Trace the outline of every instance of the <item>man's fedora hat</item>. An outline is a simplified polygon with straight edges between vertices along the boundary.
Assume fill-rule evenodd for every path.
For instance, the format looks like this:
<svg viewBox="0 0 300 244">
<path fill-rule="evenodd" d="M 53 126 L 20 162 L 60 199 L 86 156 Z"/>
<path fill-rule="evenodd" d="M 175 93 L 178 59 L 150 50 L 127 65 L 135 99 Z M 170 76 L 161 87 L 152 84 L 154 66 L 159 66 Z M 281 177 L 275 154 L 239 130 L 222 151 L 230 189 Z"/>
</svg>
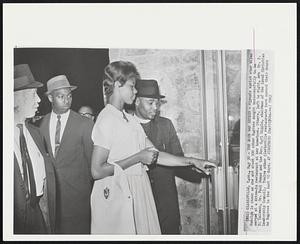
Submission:
<svg viewBox="0 0 300 244">
<path fill-rule="evenodd" d="M 157 81 L 152 79 L 147 80 L 143 79 L 139 79 L 136 83 L 137 95 L 135 96 L 140 97 L 144 97 L 160 99 L 158 98 L 164 98 L 165 96 L 160 94 L 160 93 Z"/>
<path fill-rule="evenodd" d="M 43 83 L 39 82 L 35 80 L 31 71 L 28 64 L 20 64 L 14 66 L 14 91 L 24 90 L 27 89 L 31 89 L 41 87 L 43 86 Z"/>
<path fill-rule="evenodd" d="M 69 89 L 74 90 L 78 87 L 76 86 L 71 86 L 66 76 L 64 75 L 59 75 L 57 76 L 56 76 L 47 81 L 47 92 L 45 94 L 47 95 L 51 93 L 52 91 L 63 88 L 71 88 Z"/>
</svg>

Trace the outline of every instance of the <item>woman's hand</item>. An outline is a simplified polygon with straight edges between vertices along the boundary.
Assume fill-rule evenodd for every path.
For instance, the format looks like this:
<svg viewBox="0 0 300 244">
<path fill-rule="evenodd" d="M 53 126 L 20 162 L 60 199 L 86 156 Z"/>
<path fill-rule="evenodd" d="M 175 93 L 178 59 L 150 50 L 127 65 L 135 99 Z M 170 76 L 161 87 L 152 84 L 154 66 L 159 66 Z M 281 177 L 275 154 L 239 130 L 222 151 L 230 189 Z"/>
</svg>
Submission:
<svg viewBox="0 0 300 244">
<path fill-rule="evenodd" d="M 143 150 L 141 150 L 138 154 L 138 156 L 140 160 L 143 164 L 150 165 L 156 163 L 159 153 L 154 147 L 148 147 Z"/>
<path fill-rule="evenodd" d="M 191 157 L 189 157 L 189 162 L 190 164 L 195 166 L 199 168 L 203 171 L 206 172 L 213 168 L 215 168 L 218 166 L 214 163 L 209 161 L 204 160 Z"/>
</svg>

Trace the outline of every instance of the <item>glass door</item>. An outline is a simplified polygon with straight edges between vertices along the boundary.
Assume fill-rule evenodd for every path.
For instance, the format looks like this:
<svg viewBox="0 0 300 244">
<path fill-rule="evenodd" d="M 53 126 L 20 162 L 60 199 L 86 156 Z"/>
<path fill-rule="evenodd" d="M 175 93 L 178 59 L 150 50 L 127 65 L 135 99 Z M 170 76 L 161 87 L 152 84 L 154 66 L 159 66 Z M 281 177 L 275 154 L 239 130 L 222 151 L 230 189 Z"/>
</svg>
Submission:
<svg viewBox="0 0 300 244">
<path fill-rule="evenodd" d="M 203 186 L 204 188 L 205 208 L 204 206 L 205 216 L 206 234 L 237 234 L 238 222 L 237 223 L 238 209 L 238 180 L 239 150 L 239 129 L 240 107 L 241 60 L 241 51 L 201 51 L 202 69 L 202 92 L 203 130 L 205 133 L 203 136 L 203 145 L 205 145 L 205 159 L 216 162 L 218 167 L 214 170 L 210 178 L 205 179 Z"/>
</svg>

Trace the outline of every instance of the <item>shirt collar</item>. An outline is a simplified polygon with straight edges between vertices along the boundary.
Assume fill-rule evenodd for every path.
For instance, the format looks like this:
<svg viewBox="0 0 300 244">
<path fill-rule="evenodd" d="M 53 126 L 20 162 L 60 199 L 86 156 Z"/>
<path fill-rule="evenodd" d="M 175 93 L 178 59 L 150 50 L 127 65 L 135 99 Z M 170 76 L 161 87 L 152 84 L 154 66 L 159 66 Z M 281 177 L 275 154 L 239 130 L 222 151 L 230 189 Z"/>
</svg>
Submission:
<svg viewBox="0 0 300 244">
<path fill-rule="evenodd" d="M 143 119 L 139 117 L 134 113 L 134 117 L 138 120 L 139 123 L 144 124 L 148 123 L 152 120 L 148 119 Z"/>
<path fill-rule="evenodd" d="M 119 110 L 114 106 L 110 104 L 107 104 L 106 107 L 108 109 L 114 114 L 117 116 L 119 116 L 123 117 L 123 112 L 125 111 L 121 111 Z"/>
<path fill-rule="evenodd" d="M 24 120 L 23 122 L 15 124 L 15 128 L 20 129 L 16 126 L 19 124 L 22 124 L 24 129 L 25 126 L 26 128 L 26 124 Z"/>
<path fill-rule="evenodd" d="M 70 108 L 68 111 L 62 114 L 59 115 L 61 115 L 61 119 L 63 120 L 67 118 L 68 118 L 70 112 Z M 56 114 L 52 109 L 51 116 L 52 117 L 56 119 L 58 114 Z"/>
</svg>

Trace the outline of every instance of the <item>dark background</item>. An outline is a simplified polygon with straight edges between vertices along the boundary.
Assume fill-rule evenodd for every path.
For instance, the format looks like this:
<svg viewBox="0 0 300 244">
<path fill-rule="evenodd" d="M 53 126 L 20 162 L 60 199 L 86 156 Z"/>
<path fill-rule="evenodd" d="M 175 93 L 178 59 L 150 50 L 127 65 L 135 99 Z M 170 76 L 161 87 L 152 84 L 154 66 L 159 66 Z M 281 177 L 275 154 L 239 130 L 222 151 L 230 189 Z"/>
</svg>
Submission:
<svg viewBox="0 0 300 244">
<path fill-rule="evenodd" d="M 109 49 L 95 49 L 73 48 L 14 48 L 14 65 L 21 64 L 28 64 L 36 80 L 45 83 L 43 87 L 38 89 L 38 93 L 41 99 L 39 110 L 36 115 L 44 115 L 51 111 L 51 105 L 47 98 L 44 94 L 47 90 L 47 81 L 53 77 L 59 75 L 66 75 L 71 85 L 77 86 L 77 89 L 72 92 L 73 97 L 71 109 L 76 111 L 83 105 L 88 105 L 92 107 L 96 113 L 100 112 L 104 106 L 102 90 L 102 81 L 104 68 L 109 62 Z"/>
</svg>

